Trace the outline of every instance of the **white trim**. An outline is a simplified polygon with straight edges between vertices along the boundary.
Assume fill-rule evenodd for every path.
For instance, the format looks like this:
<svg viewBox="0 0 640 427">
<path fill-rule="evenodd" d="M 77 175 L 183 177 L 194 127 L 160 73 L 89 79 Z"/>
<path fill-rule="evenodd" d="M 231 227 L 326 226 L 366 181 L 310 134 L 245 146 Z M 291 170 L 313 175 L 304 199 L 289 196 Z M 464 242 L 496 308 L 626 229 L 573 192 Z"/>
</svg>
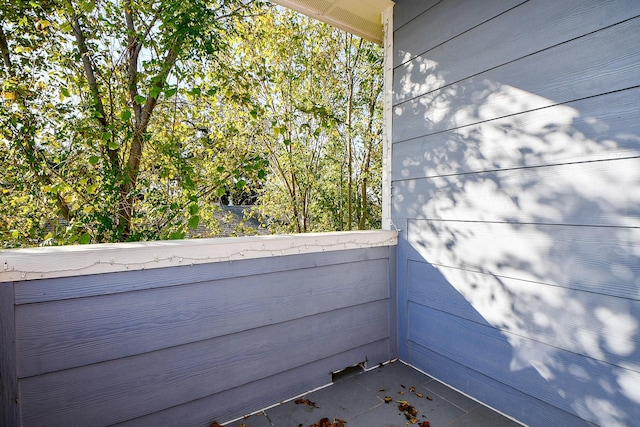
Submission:
<svg viewBox="0 0 640 427">
<path fill-rule="evenodd" d="M 379 44 L 383 43 L 383 29 L 378 16 L 394 3 L 390 0 L 270 0 L 272 2 L 294 10 L 317 20 L 321 21 Z"/>
<path fill-rule="evenodd" d="M 22 281 L 49 278 L 77 276 L 125 271 L 131 271 L 175 266 L 200 264 L 330 251 L 395 245 L 397 241 L 397 233 L 388 231 L 373 230 L 366 231 L 336 232 L 226 238 L 85 245 L 6 250 L 0 252 L 0 282 Z"/>
<path fill-rule="evenodd" d="M 392 130 L 393 106 L 393 5 L 383 12 L 382 17 L 384 33 L 383 49 L 384 49 L 384 82 L 383 145 L 382 170 L 382 229 L 386 230 L 390 230 L 392 226 L 391 211 L 392 202 L 391 189 L 392 165 Z"/>
</svg>

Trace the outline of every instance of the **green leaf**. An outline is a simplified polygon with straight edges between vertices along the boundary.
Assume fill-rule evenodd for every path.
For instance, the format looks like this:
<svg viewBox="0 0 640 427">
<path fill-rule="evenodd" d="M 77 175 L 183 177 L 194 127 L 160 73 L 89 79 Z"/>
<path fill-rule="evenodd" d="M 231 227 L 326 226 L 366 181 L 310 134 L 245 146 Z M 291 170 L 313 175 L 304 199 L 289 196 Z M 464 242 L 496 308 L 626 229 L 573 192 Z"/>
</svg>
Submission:
<svg viewBox="0 0 640 427">
<path fill-rule="evenodd" d="M 169 239 L 172 240 L 179 240 L 184 238 L 185 234 L 184 232 L 181 232 L 177 231 L 179 232 L 174 232 L 169 235 Z"/>
<path fill-rule="evenodd" d="M 120 113 L 120 117 L 123 121 L 127 121 L 131 118 L 132 114 L 131 111 L 127 109 L 128 110 L 124 110 Z"/>
<path fill-rule="evenodd" d="M 17 230 L 13 230 L 11 233 L 12 238 L 14 239 L 18 239 L 19 235 L 19 232 Z"/>
<path fill-rule="evenodd" d="M 89 157 L 89 162 L 91 165 L 95 165 L 99 162 L 100 158 L 97 156 L 93 155 Z"/>
<path fill-rule="evenodd" d="M 266 176 L 266 171 L 263 169 L 262 169 L 258 171 L 258 178 L 260 179 L 264 179 Z"/>
<path fill-rule="evenodd" d="M 256 109 L 252 109 L 254 110 L 250 111 L 251 116 L 255 119 L 257 118 L 258 113 Z"/>
<path fill-rule="evenodd" d="M 176 88 L 170 88 L 172 89 L 167 89 L 164 93 L 166 98 L 170 98 L 172 96 L 176 94 L 178 89 Z"/>
<path fill-rule="evenodd" d="M 69 97 L 71 96 L 69 91 L 66 87 L 62 87 L 64 88 L 61 88 L 61 93 L 63 96 L 64 97 Z"/>
<path fill-rule="evenodd" d="M 159 96 L 162 90 L 162 88 L 155 86 L 151 88 L 150 92 L 150 96 L 153 98 L 157 99 Z"/>
<path fill-rule="evenodd" d="M 80 2 L 81 7 L 83 11 L 87 14 L 90 14 L 95 9 L 95 5 L 93 1 L 82 1 L 84 2 Z"/>
<path fill-rule="evenodd" d="M 189 206 L 189 211 L 190 215 L 194 215 L 198 213 L 199 209 L 198 205 L 193 204 Z"/>
<path fill-rule="evenodd" d="M 226 193 L 226 189 L 223 187 L 218 187 L 215 192 L 215 193 L 217 197 L 221 197 Z"/>
<path fill-rule="evenodd" d="M 90 244 L 91 242 L 91 235 L 87 234 L 89 233 L 85 233 L 79 238 L 78 243 L 81 244 Z"/>
<path fill-rule="evenodd" d="M 101 134 L 101 139 L 105 141 L 111 140 L 112 136 L 111 132 L 106 131 Z"/>
<path fill-rule="evenodd" d="M 217 172 L 221 173 L 225 171 L 225 168 L 222 166 L 218 166 L 216 170 L 217 170 Z"/>
<path fill-rule="evenodd" d="M 236 188 L 240 189 L 240 190 L 244 188 L 246 185 L 246 181 L 241 179 L 237 182 L 236 183 Z"/>
<path fill-rule="evenodd" d="M 201 218 L 197 215 L 195 215 L 191 217 L 188 222 L 188 226 L 193 229 L 196 229 L 198 226 L 200 219 Z"/>
<path fill-rule="evenodd" d="M 145 103 L 146 99 L 144 96 L 140 95 L 136 95 L 134 98 L 134 102 L 139 105 L 141 105 Z"/>
<path fill-rule="evenodd" d="M 117 142 L 113 141 L 109 141 L 108 146 L 109 149 L 111 150 L 115 150 L 119 149 L 119 144 Z"/>
<path fill-rule="evenodd" d="M 197 87 L 193 87 L 189 92 L 191 94 L 195 96 L 197 96 L 201 94 L 201 89 Z"/>
</svg>

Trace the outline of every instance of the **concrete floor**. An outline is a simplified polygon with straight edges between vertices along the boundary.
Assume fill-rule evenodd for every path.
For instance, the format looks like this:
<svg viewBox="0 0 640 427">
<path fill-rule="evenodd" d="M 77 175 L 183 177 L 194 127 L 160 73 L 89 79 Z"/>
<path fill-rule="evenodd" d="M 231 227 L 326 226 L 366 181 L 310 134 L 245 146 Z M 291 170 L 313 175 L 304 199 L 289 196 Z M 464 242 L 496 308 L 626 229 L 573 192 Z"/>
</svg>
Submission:
<svg viewBox="0 0 640 427">
<path fill-rule="evenodd" d="M 485 426 L 498 427 L 515 427 L 521 425 L 446 386 L 430 377 L 400 362 L 395 362 L 365 372 L 361 371 L 338 379 L 329 386 L 288 402 L 263 411 L 250 417 L 226 425 L 226 427 L 297 427 L 322 426 L 320 419 L 325 418 L 339 426 L 338 420 L 344 420 L 347 427 L 403 427 L 407 426 L 454 427 L 481 427 Z M 399 401 L 407 401 L 417 412 L 411 421 L 399 408 Z M 385 404 L 385 396 L 390 402 Z"/>
</svg>

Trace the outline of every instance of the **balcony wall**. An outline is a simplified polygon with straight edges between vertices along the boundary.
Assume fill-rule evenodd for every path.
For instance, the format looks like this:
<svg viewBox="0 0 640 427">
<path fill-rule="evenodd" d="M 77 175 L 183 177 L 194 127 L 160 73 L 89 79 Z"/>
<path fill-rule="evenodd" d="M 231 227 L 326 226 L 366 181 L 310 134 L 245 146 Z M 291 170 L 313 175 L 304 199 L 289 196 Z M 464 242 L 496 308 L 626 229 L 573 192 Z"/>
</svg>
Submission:
<svg viewBox="0 0 640 427">
<path fill-rule="evenodd" d="M 378 231 L 284 236 L 55 248 L 6 251 L 0 254 L 2 425 L 44 426 L 169 425 L 208 426 L 214 419 L 223 422 L 331 382 L 331 372 L 365 361 L 373 365 L 395 357 L 395 232 Z"/>
<path fill-rule="evenodd" d="M 392 221 L 401 231 L 398 248 L 399 358 L 529 426 L 639 426 L 640 413 L 640 102 L 640 0 L 557 0 L 396 0 L 393 41 L 393 78 Z"/>
</svg>

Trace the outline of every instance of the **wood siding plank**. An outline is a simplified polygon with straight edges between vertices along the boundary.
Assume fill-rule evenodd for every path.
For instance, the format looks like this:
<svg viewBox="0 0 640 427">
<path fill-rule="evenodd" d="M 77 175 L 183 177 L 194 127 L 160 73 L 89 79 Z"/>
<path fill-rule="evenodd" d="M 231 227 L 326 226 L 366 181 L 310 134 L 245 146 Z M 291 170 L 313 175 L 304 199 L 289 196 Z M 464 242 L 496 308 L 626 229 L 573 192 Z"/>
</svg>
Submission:
<svg viewBox="0 0 640 427">
<path fill-rule="evenodd" d="M 493 378 L 460 364 L 416 343 L 410 343 L 411 363 L 417 366 L 449 385 L 460 390 L 473 390 L 474 397 L 493 408 L 501 408 L 502 412 L 515 418 L 526 425 L 537 426 L 587 427 L 592 425 L 581 418 L 534 398 L 512 387 L 507 386 Z"/>
<path fill-rule="evenodd" d="M 399 66 L 424 53 L 464 33 L 490 19 L 524 2 L 524 0 L 485 0 L 481 4 L 473 0 L 464 0 L 460 1 L 442 1 L 429 8 L 428 13 L 423 13 L 412 19 L 410 23 L 399 28 L 395 31 L 394 56 L 394 66 Z M 403 92 L 394 89 L 395 93 L 402 96 Z M 403 11 L 403 6 L 395 6 L 397 10 Z M 437 24 L 447 22 L 445 26 Z M 472 9 L 475 13 L 467 13 Z M 428 7 L 428 4 L 420 8 Z M 418 11 L 414 9 L 414 13 Z"/>
<path fill-rule="evenodd" d="M 394 30 L 396 31 L 409 22 L 413 20 L 422 13 L 423 13 L 435 5 L 443 1 L 444 0 L 395 0 L 394 15 Z"/>
<path fill-rule="evenodd" d="M 476 272 L 409 261 L 408 301 L 478 323 L 488 323 L 499 330 L 597 360 L 624 368 L 627 364 L 640 359 L 640 340 L 635 336 L 639 326 L 637 319 L 640 319 L 640 301 L 608 296 L 497 276 L 493 274 Z"/>
<path fill-rule="evenodd" d="M 204 397 L 294 368 L 339 353 L 387 338 L 388 319 L 388 302 L 384 300 L 339 310 L 217 338 L 127 358 L 20 380 L 24 421 L 29 426 L 50 425 L 107 425 L 142 416 Z"/>
<path fill-rule="evenodd" d="M 393 141 L 398 142 L 518 113 L 634 87 L 640 85 L 640 63 L 637 59 L 640 42 L 640 18 L 635 18 L 619 24 L 492 69 L 434 91 L 413 100 L 394 106 Z M 600 45 L 603 49 L 594 49 Z"/>
<path fill-rule="evenodd" d="M 421 55 L 397 68 L 394 77 L 394 102 L 399 103 L 484 72 L 494 67 L 508 63 L 628 19 L 628 17 L 640 15 L 640 2 L 629 0 L 604 2 L 591 0 L 578 0 L 570 1 L 544 0 L 523 2 L 494 0 L 480 2 L 470 0 L 443 2 L 432 9 L 433 14 L 421 15 L 435 22 L 447 22 L 445 33 L 456 30 L 460 20 L 468 25 L 461 25 L 457 37 L 424 53 L 420 52 L 420 45 L 428 47 L 432 44 L 429 38 L 420 34 L 441 31 L 443 26 L 437 25 L 420 26 L 416 20 L 411 27 L 406 27 L 398 32 L 397 54 L 407 50 Z M 403 31 L 411 32 L 412 38 L 403 37 Z M 479 25 L 465 32 L 467 28 L 484 21 L 485 25 Z M 436 14 L 440 7 L 450 9 Z M 406 58 L 397 58 L 399 64 L 405 62 Z M 492 20 L 487 20 L 504 12 Z M 446 66 L 446 71 L 442 69 L 442 65 Z"/>
<path fill-rule="evenodd" d="M 554 225 L 452 222 L 411 220 L 409 241 L 421 260 L 436 265 L 487 273 L 493 275 L 555 286 L 636 300 L 640 299 L 637 284 L 640 279 L 640 229 L 597 227 L 582 227 Z"/>
<path fill-rule="evenodd" d="M 600 425 L 612 424 L 614 420 L 620 425 L 632 425 L 635 420 L 640 419 L 640 407 L 619 389 L 612 390 L 599 379 L 614 378 L 626 374 L 626 370 L 531 340 L 524 340 L 517 336 L 506 332 L 501 332 L 489 325 L 472 322 L 412 303 L 409 308 L 409 323 L 421 327 L 410 327 L 409 340 L 489 377 L 570 413 Z M 604 414 L 588 402 L 602 400 L 615 400 L 617 410 L 615 414 Z M 639 373 L 634 371 L 628 374 L 636 378 Z"/>
<path fill-rule="evenodd" d="M 0 283 L 0 406 L 0 426 L 5 427 L 11 427 L 21 425 L 19 408 L 18 403 L 19 396 L 17 374 L 16 338 L 14 308 L 14 282 Z"/>
<path fill-rule="evenodd" d="M 470 173 L 398 181 L 394 182 L 392 190 L 393 197 L 392 212 L 395 217 L 406 215 L 411 218 L 452 221 L 472 221 L 628 227 L 640 228 L 640 157 L 602 161 Z"/>
<path fill-rule="evenodd" d="M 18 349 L 20 360 L 20 378 L 110 360 L 235 333 L 246 330 L 373 301 L 388 299 L 388 252 L 385 259 L 357 262 L 214 281 L 103 296 L 19 306 L 17 311 Z M 174 274 L 176 283 L 184 279 L 180 277 L 181 272 L 169 269 L 164 275 Z"/>
<path fill-rule="evenodd" d="M 16 283 L 16 304 L 23 304 L 119 293 L 140 290 L 235 277 L 242 277 L 282 271 L 366 260 L 381 259 L 386 256 L 386 247 L 320 252 L 308 254 L 213 263 L 190 266 L 168 267 L 172 270 L 162 269 L 112 273 L 104 275 L 81 276 Z"/>
<path fill-rule="evenodd" d="M 403 225 L 398 242 L 398 303 L 399 355 L 419 368 L 529 425 L 634 425 L 639 418 L 638 389 L 640 382 L 640 293 L 640 133 L 637 100 L 640 95 L 640 3 L 627 0 L 600 2 L 592 0 L 528 1 L 492 17 L 484 3 L 446 0 L 425 11 L 413 3 L 400 0 L 394 9 L 403 19 L 394 34 L 395 51 L 392 165 L 392 222 Z"/>
<path fill-rule="evenodd" d="M 549 165 L 570 162 L 582 162 L 638 156 L 640 152 L 640 107 L 637 102 L 640 97 L 640 87 L 630 89 L 488 121 L 395 144 L 392 170 L 394 180 L 410 179 L 503 169 Z"/>
<path fill-rule="evenodd" d="M 212 421 L 216 420 L 226 425 L 226 421 L 243 416 L 254 411 L 273 405 L 330 383 L 332 372 L 368 359 L 370 366 L 390 359 L 388 351 L 388 340 L 385 339 L 292 369 L 207 397 L 126 422 L 117 425 L 117 427 L 155 427 L 162 425 L 200 427 L 209 427 Z"/>
</svg>

